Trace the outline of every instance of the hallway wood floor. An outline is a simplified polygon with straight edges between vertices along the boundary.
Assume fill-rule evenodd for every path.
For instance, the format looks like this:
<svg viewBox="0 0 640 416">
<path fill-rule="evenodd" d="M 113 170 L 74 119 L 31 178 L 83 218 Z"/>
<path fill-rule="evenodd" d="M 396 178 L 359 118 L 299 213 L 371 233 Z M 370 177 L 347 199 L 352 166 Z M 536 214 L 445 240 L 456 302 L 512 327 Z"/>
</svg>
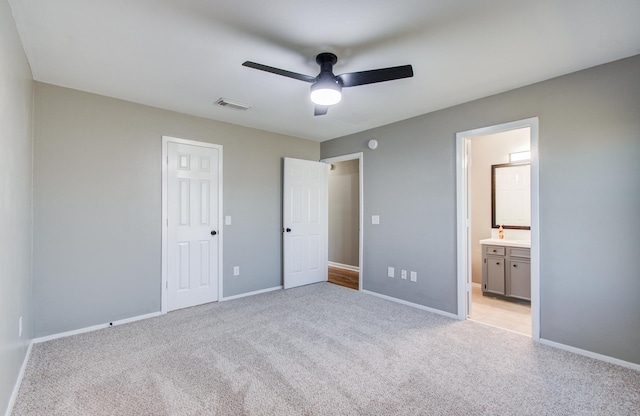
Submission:
<svg viewBox="0 0 640 416">
<path fill-rule="evenodd" d="M 360 289 L 359 288 L 359 272 L 329 266 L 328 271 L 328 282 L 349 288 L 356 290 Z"/>
</svg>

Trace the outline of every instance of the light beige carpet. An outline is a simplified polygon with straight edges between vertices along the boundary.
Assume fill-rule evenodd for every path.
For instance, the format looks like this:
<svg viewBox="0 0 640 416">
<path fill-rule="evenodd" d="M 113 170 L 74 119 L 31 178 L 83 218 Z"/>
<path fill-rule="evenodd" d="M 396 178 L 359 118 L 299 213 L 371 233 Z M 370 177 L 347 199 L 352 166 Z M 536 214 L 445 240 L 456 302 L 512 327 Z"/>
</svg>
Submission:
<svg viewBox="0 0 640 416">
<path fill-rule="evenodd" d="M 177 311 L 161 317 L 35 345 L 12 415 L 445 415 L 640 415 L 640 373 L 534 343 L 528 337 L 467 321 L 457 321 L 330 284 L 324 283 Z"/>
</svg>

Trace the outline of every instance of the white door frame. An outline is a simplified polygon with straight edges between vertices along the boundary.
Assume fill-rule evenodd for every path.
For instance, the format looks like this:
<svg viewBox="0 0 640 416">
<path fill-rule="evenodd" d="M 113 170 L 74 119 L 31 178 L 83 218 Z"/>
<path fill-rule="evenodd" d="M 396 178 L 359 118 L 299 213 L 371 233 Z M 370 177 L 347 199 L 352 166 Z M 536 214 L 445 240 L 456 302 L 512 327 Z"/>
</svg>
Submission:
<svg viewBox="0 0 640 416">
<path fill-rule="evenodd" d="M 217 237 L 218 239 L 218 300 L 223 298 L 223 224 L 222 220 L 223 212 L 223 147 L 215 144 L 166 136 L 162 136 L 162 158 L 161 162 L 162 170 L 162 234 L 161 243 L 162 261 L 161 300 L 161 313 L 165 315 L 168 311 L 168 291 L 167 287 L 168 277 L 168 199 L 167 195 L 168 185 L 168 143 L 173 143 L 204 147 L 217 149 L 219 151 L 218 178 L 218 220 L 219 228 Z"/>
<path fill-rule="evenodd" d="M 363 193 L 364 185 L 363 164 L 364 164 L 362 151 L 361 152 L 334 157 L 323 159 L 320 161 L 329 164 L 358 159 L 359 163 L 359 287 L 359 291 L 363 290 L 364 263 L 363 260 L 363 222 L 364 214 L 363 216 L 364 208 L 363 210 L 364 202 Z"/>
<path fill-rule="evenodd" d="M 471 266 L 469 261 L 470 245 L 467 229 L 471 226 L 470 220 L 467 216 L 469 200 L 468 196 L 468 171 L 469 163 L 467 150 L 469 141 L 478 136 L 483 136 L 521 128 L 530 128 L 531 171 L 531 301 L 532 340 L 540 342 L 540 286 L 539 191 L 539 164 L 538 149 L 539 121 L 537 117 L 456 133 L 457 216 L 457 287 L 458 319 L 463 320 L 467 319 L 467 307 L 466 303 L 467 284 Z"/>
</svg>

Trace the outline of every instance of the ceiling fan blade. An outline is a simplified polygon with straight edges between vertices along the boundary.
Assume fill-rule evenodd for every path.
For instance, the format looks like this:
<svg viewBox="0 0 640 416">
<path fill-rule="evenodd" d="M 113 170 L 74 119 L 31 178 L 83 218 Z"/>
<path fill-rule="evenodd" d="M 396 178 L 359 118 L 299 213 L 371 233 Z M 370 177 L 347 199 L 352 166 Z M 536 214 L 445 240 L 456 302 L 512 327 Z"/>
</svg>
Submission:
<svg viewBox="0 0 640 416">
<path fill-rule="evenodd" d="M 317 105 L 316 107 L 315 105 L 314 116 L 318 116 L 327 114 L 329 107 L 330 106 L 323 106 Z"/>
<path fill-rule="evenodd" d="M 279 75 L 295 79 L 302 81 L 311 83 L 315 82 L 316 78 L 314 77 L 289 71 L 277 68 L 272 67 L 249 61 L 247 61 L 242 64 L 243 66 L 268 72 Z"/>
<path fill-rule="evenodd" d="M 341 74 L 336 77 L 341 81 L 344 87 L 349 87 L 370 84 L 411 77 L 413 76 L 413 70 L 411 65 L 405 65 L 403 66 L 399 66 L 365 71 Z"/>
</svg>

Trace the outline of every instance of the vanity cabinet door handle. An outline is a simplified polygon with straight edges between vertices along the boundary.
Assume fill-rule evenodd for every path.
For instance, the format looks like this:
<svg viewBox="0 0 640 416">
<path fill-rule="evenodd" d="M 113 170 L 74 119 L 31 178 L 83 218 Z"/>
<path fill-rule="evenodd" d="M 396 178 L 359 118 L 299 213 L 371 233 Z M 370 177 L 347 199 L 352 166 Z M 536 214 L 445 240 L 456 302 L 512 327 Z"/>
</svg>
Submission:
<svg viewBox="0 0 640 416">
<path fill-rule="evenodd" d="M 513 264 L 513 267 L 515 268 L 518 266 L 515 264 Z"/>
<path fill-rule="evenodd" d="M 500 263 L 498 262 L 496 262 L 496 265 L 500 265 Z"/>
</svg>

